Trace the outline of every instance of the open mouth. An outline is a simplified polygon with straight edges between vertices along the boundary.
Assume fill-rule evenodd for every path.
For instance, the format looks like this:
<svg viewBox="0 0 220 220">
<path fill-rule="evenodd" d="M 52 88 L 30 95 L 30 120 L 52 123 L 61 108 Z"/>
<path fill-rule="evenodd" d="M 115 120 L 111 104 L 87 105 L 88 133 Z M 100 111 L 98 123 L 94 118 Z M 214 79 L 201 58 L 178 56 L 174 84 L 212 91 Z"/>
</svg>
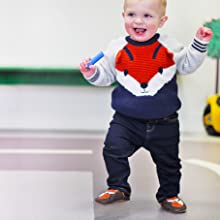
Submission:
<svg viewBox="0 0 220 220">
<path fill-rule="evenodd" d="M 145 33 L 147 29 L 143 28 L 134 28 L 134 30 L 137 34 L 141 34 Z"/>
</svg>

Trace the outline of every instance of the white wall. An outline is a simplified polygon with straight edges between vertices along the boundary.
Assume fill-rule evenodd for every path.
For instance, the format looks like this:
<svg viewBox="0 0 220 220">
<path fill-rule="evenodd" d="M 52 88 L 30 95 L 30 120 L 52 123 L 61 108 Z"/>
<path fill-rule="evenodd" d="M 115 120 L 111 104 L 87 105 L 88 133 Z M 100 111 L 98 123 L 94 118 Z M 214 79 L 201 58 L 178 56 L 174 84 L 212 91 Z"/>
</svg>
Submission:
<svg viewBox="0 0 220 220">
<path fill-rule="evenodd" d="M 1 29 L 0 40 L 0 65 L 24 66 L 61 66 L 68 67 L 77 66 L 82 58 L 91 54 L 95 54 L 97 51 L 106 47 L 109 40 L 123 34 L 122 25 L 121 10 L 122 1 L 118 0 L 112 0 L 108 6 L 105 1 L 99 0 L 90 1 L 64 0 L 6 0 L 0 0 L 0 25 Z"/>
<path fill-rule="evenodd" d="M 106 129 L 112 113 L 110 106 L 111 99 L 110 101 L 111 88 L 107 88 L 83 87 L 71 87 L 47 86 L 49 87 L 41 86 L 0 86 L 0 101 L 0 130 L 9 129 L 15 130 L 19 129 L 28 130 L 38 130 L 42 129 L 47 130 L 93 130 L 91 129 L 100 130 Z"/>
<path fill-rule="evenodd" d="M 124 34 L 123 23 L 121 15 L 123 0 L 113 0 L 109 3 L 102 0 L 85 1 L 67 0 L 9 0 L 5 1 L 0 0 L 0 25 L 1 29 L 0 40 L 0 66 L 17 66 L 76 67 L 83 58 L 92 55 L 106 47 L 110 40 Z M 86 129 L 102 130 L 107 128 L 112 112 L 110 105 L 111 88 L 80 87 L 34 86 L 0 86 L 0 129 Z M 202 113 L 205 106 L 206 98 L 214 93 L 215 61 L 208 57 L 201 67 L 193 74 L 179 78 L 179 93 L 183 103 L 180 115 L 182 124 L 181 129 L 184 131 L 203 132 Z M 220 1 L 214 0 L 179 1 L 175 0 L 168 0 L 168 12 L 169 19 L 162 31 L 167 32 L 185 45 L 189 44 L 197 28 L 205 22 L 213 18 L 220 18 Z"/>
</svg>

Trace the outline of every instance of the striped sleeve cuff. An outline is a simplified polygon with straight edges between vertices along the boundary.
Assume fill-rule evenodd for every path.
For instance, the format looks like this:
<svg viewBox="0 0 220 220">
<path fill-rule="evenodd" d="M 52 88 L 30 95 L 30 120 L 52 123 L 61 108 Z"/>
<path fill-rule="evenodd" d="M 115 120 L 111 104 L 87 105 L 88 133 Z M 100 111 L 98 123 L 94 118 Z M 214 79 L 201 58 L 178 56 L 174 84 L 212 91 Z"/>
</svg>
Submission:
<svg viewBox="0 0 220 220">
<path fill-rule="evenodd" d="M 208 43 L 203 41 L 201 41 L 196 38 L 195 37 L 191 46 L 196 50 L 202 53 L 205 53 L 207 51 Z"/>
<path fill-rule="evenodd" d="M 99 71 L 95 71 L 97 72 L 91 76 L 92 77 L 86 78 L 86 79 L 92 83 L 93 83 L 98 79 L 100 75 Z"/>
</svg>

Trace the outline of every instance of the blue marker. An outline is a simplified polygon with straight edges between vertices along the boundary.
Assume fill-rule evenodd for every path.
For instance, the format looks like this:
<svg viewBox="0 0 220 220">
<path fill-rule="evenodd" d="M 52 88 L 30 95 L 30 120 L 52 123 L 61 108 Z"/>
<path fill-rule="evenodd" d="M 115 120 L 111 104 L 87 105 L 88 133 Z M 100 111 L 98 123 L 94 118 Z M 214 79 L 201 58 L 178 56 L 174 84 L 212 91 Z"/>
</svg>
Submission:
<svg viewBox="0 0 220 220">
<path fill-rule="evenodd" d="M 93 65 L 103 57 L 104 57 L 104 53 L 102 51 L 100 52 L 90 60 L 91 61 L 87 64 L 87 68 L 89 68 L 90 65 Z"/>
</svg>

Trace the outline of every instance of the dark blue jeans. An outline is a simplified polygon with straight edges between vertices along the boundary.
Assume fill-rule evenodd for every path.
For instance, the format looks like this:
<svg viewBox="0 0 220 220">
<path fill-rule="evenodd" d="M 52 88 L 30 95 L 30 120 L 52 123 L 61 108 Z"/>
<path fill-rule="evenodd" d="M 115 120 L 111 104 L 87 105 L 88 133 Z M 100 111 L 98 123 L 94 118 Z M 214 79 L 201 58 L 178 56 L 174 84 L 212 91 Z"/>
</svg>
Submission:
<svg viewBox="0 0 220 220">
<path fill-rule="evenodd" d="M 109 175 L 107 181 L 108 187 L 112 189 L 118 189 L 124 192 L 129 197 L 131 193 L 131 188 L 128 182 L 128 178 L 130 174 L 130 168 L 128 158 L 134 154 L 140 147 L 143 147 L 149 151 L 156 166 L 160 186 L 156 195 L 158 202 L 165 200 L 167 198 L 172 197 L 178 194 L 180 190 L 181 166 L 179 156 L 179 122 L 176 114 L 163 119 L 153 120 L 140 120 L 127 117 L 118 113 L 115 113 L 105 140 L 105 145 L 103 150 L 103 154 L 108 174 Z M 147 169 L 146 172 L 150 172 Z"/>
</svg>

